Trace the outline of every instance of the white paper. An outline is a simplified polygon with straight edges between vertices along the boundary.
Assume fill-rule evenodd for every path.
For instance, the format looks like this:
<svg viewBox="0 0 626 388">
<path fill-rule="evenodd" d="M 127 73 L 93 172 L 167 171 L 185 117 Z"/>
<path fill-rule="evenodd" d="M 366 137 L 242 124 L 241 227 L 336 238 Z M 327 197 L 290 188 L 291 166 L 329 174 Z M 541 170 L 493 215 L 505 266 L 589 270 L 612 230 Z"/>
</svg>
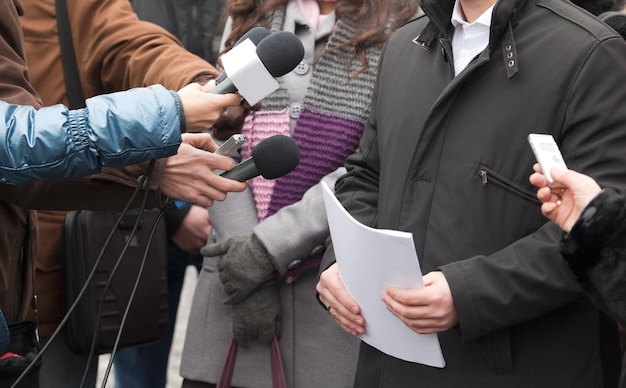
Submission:
<svg viewBox="0 0 626 388">
<path fill-rule="evenodd" d="M 322 182 L 326 209 L 334 250 L 342 281 L 350 295 L 359 305 L 364 319 L 366 332 L 359 337 L 368 344 L 389 355 L 403 360 L 443 368 L 445 364 L 437 334 L 420 334 L 411 330 L 389 311 L 381 299 L 387 287 L 391 286 L 406 289 L 423 288 L 422 275 L 414 245 L 412 234 L 406 232 L 370 228 L 355 220 L 342 206 L 326 183 Z"/>
</svg>

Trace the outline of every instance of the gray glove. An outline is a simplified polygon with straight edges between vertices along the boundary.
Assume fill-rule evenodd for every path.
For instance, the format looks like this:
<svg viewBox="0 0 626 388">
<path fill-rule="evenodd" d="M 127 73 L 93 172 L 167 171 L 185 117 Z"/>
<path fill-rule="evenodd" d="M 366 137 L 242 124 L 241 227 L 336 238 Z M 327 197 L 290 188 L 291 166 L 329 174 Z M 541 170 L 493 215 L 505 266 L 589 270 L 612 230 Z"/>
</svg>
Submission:
<svg viewBox="0 0 626 388">
<path fill-rule="evenodd" d="M 257 237 L 253 234 L 244 236 L 235 236 L 221 242 L 207 245 L 201 249 L 202 255 L 210 257 L 221 256 L 217 264 L 220 279 L 224 291 L 227 296 L 225 303 L 230 304 L 239 303 L 244 299 L 256 288 L 263 283 L 273 278 L 275 267 L 270 255 Z"/>
<path fill-rule="evenodd" d="M 265 344 L 269 344 L 275 334 L 279 338 L 282 333 L 281 306 L 278 288 L 273 280 L 253 290 L 249 296 L 238 303 L 232 304 L 232 328 L 234 337 L 237 343 L 244 348 L 248 347 L 250 341 L 257 341 Z"/>
</svg>

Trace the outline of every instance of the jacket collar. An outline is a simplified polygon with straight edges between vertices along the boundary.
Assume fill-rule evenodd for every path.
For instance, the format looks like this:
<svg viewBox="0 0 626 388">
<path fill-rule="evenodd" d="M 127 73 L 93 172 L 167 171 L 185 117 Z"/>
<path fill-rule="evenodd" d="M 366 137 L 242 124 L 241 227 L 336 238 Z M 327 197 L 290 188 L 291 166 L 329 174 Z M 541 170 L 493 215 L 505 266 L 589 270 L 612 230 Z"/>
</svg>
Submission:
<svg viewBox="0 0 626 388">
<path fill-rule="evenodd" d="M 527 7 L 534 3 L 538 0 L 498 0 L 494 7 L 492 17 L 489 48 L 489 53 L 493 52 L 495 47 L 500 43 L 502 47 L 503 58 L 509 79 L 517 73 L 518 67 L 518 61 L 513 34 L 513 27 L 518 21 L 520 16 Z M 426 26 L 414 40 L 415 43 L 427 49 L 433 46 L 439 37 L 450 41 L 452 31 L 451 18 L 455 0 L 422 0 L 421 5 L 425 15 L 429 17 L 429 22 Z"/>
</svg>

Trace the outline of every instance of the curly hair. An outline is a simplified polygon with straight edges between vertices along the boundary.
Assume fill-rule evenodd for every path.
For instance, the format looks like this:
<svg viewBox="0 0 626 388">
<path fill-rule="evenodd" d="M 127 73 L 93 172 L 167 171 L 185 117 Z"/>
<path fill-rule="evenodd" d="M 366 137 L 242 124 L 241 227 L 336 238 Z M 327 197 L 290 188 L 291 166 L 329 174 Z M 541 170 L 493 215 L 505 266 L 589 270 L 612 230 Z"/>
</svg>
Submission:
<svg viewBox="0 0 626 388">
<path fill-rule="evenodd" d="M 371 47 L 381 47 L 387 40 L 391 32 L 414 17 L 418 13 L 418 0 L 338 0 L 335 9 L 335 14 L 338 19 L 348 15 L 358 22 L 355 36 L 343 45 L 355 45 L 355 54 L 360 60 L 363 67 L 357 71 L 357 74 L 365 69 L 368 64 L 364 52 Z M 242 35 L 255 26 L 261 26 L 268 27 L 266 17 L 271 10 L 287 4 L 289 0 L 229 0 L 225 8 L 226 15 L 232 17 L 232 31 L 225 41 L 225 51 L 229 50 Z"/>
</svg>

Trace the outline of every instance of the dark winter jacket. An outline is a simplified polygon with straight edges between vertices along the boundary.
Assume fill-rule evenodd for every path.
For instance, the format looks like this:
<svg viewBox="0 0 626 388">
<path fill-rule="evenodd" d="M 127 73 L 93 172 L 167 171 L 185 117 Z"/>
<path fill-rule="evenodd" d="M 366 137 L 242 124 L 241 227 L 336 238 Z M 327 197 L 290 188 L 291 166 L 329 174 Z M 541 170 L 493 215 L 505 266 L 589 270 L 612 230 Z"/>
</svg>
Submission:
<svg viewBox="0 0 626 388">
<path fill-rule="evenodd" d="M 588 297 L 607 314 L 621 324 L 626 326 L 626 198 L 622 193 L 610 188 L 601 191 L 587 206 L 570 232 L 564 236 L 561 242 L 561 253 L 578 279 Z M 623 358 L 619 387 L 626 387 L 626 358 Z"/>
<path fill-rule="evenodd" d="M 528 178 L 535 160 L 526 138 L 532 132 L 553 134 L 570 167 L 593 176 L 603 185 L 623 188 L 626 184 L 626 89 L 615 85 L 626 85 L 626 43 L 613 30 L 570 3 L 559 0 L 499 0 L 494 8 L 489 46 L 455 78 L 451 46 L 452 29 L 450 18 L 454 1 L 424 0 L 421 4 L 426 16 L 407 24 L 390 39 L 383 55 L 370 118 L 357 152 L 347 159 L 348 173 L 337 182 L 336 194 L 350 213 L 367 225 L 412 232 L 423 273 L 442 270 L 449 284 L 460 324 L 438 335 L 447 365 L 442 369 L 399 361 L 363 343 L 356 380 L 356 387 L 413 387 L 417 386 L 456 387 L 602 387 L 602 377 L 597 336 L 598 312 L 584 295 L 578 282 L 559 253 L 560 230 L 544 218 Z M 331 245 L 325 254 L 322 269 L 335 262 Z"/>
<path fill-rule="evenodd" d="M 587 295 L 598 306 L 610 316 L 622 324 L 626 326 L 626 197 L 615 190 L 607 188 L 601 191 L 587 206 L 570 232 L 564 236 L 561 242 L 561 252 L 580 282 Z"/>
<path fill-rule="evenodd" d="M 184 46 L 191 52 L 203 58 L 211 63 L 215 63 L 217 51 L 219 47 L 219 32 L 223 26 L 220 19 L 226 0 L 131 0 L 133 9 L 142 20 L 149 21 L 163 27 L 180 39 Z"/>
</svg>

